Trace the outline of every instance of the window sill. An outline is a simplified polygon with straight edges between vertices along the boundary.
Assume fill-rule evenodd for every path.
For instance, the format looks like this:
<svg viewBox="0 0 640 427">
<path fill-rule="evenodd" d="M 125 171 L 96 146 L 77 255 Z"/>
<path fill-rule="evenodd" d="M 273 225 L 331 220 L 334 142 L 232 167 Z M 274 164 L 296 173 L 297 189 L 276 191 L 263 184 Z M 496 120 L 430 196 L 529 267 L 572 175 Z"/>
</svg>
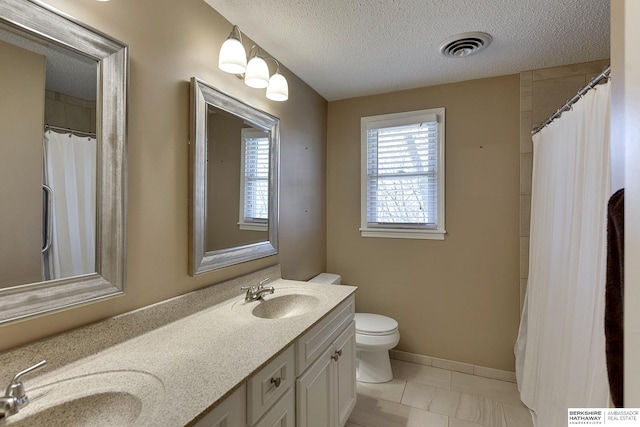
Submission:
<svg viewBox="0 0 640 427">
<path fill-rule="evenodd" d="M 441 240 L 444 240 L 446 231 L 442 230 L 427 230 L 405 229 L 377 228 L 360 228 L 361 237 L 384 238 L 407 239 Z"/>
<path fill-rule="evenodd" d="M 259 223 L 253 223 L 239 222 L 238 225 L 240 230 L 253 231 L 268 231 L 268 224 L 264 223 L 265 224 Z"/>
</svg>

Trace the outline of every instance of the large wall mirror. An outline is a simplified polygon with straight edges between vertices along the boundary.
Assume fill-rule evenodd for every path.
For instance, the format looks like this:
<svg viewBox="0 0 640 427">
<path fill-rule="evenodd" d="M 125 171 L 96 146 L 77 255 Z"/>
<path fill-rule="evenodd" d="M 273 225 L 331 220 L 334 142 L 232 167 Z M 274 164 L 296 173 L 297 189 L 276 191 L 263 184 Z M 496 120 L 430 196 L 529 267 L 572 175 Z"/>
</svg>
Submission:
<svg viewBox="0 0 640 427">
<path fill-rule="evenodd" d="M 278 209 L 278 183 L 279 119 L 225 94 L 196 78 L 191 78 L 191 191 L 190 234 L 191 238 L 190 271 L 193 275 L 275 254 L 277 253 Z"/>
<path fill-rule="evenodd" d="M 123 293 L 125 277 L 126 119 L 128 70 L 128 50 L 127 46 L 36 0 L 1 0 L 0 5 L 0 173 L 0 302 L 0 324 L 113 296 Z"/>
</svg>

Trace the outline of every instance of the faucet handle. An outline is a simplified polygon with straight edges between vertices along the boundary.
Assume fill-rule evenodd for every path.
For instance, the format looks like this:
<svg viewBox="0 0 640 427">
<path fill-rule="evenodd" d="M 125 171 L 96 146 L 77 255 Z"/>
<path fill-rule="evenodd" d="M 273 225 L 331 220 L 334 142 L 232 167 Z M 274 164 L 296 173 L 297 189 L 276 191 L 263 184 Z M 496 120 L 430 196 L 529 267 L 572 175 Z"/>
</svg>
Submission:
<svg viewBox="0 0 640 427">
<path fill-rule="evenodd" d="M 266 278 L 261 281 L 260 281 L 258 285 L 258 289 L 262 289 L 264 288 L 264 284 L 265 284 L 271 280 L 268 278 Z"/>
<path fill-rule="evenodd" d="M 42 361 L 24 370 L 19 372 L 14 376 L 6 390 L 5 397 L 15 397 L 19 399 L 25 398 L 25 394 L 24 387 L 20 379 L 21 377 L 38 369 L 46 365 L 47 361 L 43 359 Z"/>
<path fill-rule="evenodd" d="M 245 297 L 245 301 L 251 301 L 254 297 L 255 293 L 257 292 L 257 288 L 254 286 L 243 286 L 242 285 L 241 290 L 246 291 Z"/>
</svg>

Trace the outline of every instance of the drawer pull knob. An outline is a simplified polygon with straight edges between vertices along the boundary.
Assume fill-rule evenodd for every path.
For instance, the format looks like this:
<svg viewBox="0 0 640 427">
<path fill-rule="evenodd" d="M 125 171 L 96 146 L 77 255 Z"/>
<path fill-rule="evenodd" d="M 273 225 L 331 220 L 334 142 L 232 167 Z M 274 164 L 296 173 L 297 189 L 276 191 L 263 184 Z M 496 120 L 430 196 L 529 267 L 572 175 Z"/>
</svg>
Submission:
<svg viewBox="0 0 640 427">
<path fill-rule="evenodd" d="M 281 378 L 279 377 L 277 378 L 271 378 L 271 384 L 274 384 L 277 389 L 280 386 L 281 382 Z"/>
<path fill-rule="evenodd" d="M 337 351 L 335 354 L 330 357 L 335 361 L 338 361 L 339 355 L 338 356 Z"/>
<path fill-rule="evenodd" d="M 341 350 L 337 350 L 336 353 L 338 356 L 342 356 L 342 350 L 340 349 Z"/>
</svg>

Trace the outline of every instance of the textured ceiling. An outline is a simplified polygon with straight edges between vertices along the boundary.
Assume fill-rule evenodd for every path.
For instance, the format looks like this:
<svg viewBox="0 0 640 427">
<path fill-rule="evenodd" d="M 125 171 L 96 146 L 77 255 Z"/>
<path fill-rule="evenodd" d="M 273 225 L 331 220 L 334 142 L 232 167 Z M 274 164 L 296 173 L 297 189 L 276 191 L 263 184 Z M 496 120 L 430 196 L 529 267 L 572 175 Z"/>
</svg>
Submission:
<svg viewBox="0 0 640 427">
<path fill-rule="evenodd" d="M 333 100 L 486 77 L 516 73 L 527 70 L 609 58 L 609 0 L 256 0 L 204 0 L 274 57 L 328 100 Z M 491 34 L 493 41 L 490 46 L 477 54 L 464 58 L 445 58 L 439 54 L 438 47 L 443 40 L 455 34 L 470 31 L 482 31 Z"/>
</svg>

